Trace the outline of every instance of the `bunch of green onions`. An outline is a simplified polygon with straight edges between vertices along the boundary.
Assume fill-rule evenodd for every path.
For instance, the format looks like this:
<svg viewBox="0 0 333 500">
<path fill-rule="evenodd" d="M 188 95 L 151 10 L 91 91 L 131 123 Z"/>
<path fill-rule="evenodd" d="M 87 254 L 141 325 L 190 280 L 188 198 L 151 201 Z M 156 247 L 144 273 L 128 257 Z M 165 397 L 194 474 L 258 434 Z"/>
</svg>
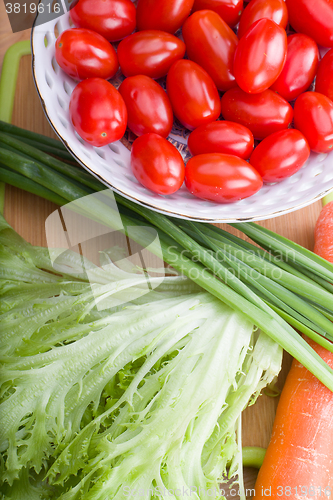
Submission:
<svg viewBox="0 0 333 500">
<path fill-rule="evenodd" d="M 235 310 L 240 311 L 307 368 L 333 392 L 333 371 L 315 352 L 295 329 L 303 333 L 333 353 L 333 265 L 298 245 L 254 223 L 240 223 L 234 225 L 258 245 L 253 244 L 212 225 L 173 218 L 157 213 L 115 194 L 125 233 L 127 226 L 141 228 L 129 236 L 143 246 L 147 243 L 146 227 L 153 227 L 158 233 L 164 261 Z M 40 196 L 61 206 L 84 198 L 80 205 L 87 215 L 115 229 L 115 213 L 108 203 L 108 194 L 104 185 L 77 165 L 64 146 L 58 141 L 0 122 L 0 180 Z M 87 196 L 102 190 L 104 194 L 98 197 Z"/>
</svg>

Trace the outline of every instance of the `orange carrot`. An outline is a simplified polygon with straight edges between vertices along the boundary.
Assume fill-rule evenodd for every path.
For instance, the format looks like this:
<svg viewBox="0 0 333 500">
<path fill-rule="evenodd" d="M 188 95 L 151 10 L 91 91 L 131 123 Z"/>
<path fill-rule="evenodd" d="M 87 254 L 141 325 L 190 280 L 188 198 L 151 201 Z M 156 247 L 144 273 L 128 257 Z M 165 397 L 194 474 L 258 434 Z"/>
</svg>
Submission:
<svg viewBox="0 0 333 500">
<path fill-rule="evenodd" d="M 324 258 L 333 263 L 333 201 L 331 201 L 323 208 L 318 219 L 315 229 L 315 243 L 314 252 Z"/>
<path fill-rule="evenodd" d="M 271 439 L 255 486 L 255 500 L 263 499 L 268 500 L 317 500 L 332 499 L 333 493 L 333 393 L 328 389 L 306 369 L 298 362 L 294 360 L 283 389 L 278 406 Z M 312 341 L 308 341 L 321 357 L 333 368 L 333 354 Z"/>
</svg>

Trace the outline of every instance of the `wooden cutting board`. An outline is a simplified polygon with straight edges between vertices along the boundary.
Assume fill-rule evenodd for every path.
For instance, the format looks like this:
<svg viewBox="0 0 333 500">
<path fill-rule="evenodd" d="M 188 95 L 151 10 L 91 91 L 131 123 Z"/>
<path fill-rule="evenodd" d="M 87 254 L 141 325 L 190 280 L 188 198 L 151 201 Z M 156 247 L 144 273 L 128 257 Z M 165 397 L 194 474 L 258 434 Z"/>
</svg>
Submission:
<svg viewBox="0 0 333 500">
<path fill-rule="evenodd" d="M 46 246 L 46 241 L 44 225 L 46 218 L 57 208 L 53 204 L 35 196 L 12 187 L 6 185 L 5 204 L 5 217 L 16 231 L 32 244 Z M 53 137 L 56 137 L 45 117 L 35 89 L 31 74 L 31 56 L 24 56 L 21 60 L 20 65 L 12 123 L 24 128 Z M 313 249 L 313 234 L 314 226 L 321 209 L 321 202 L 317 202 L 312 205 L 293 213 L 262 222 L 262 225 L 308 248 Z M 262 395 L 254 406 L 250 407 L 244 412 L 243 427 L 243 446 L 256 446 L 267 447 L 269 440 L 278 399 Z M 12 35 L 9 22 L 5 12 L 4 3 L 0 2 L 0 68 L 4 54 L 8 47 L 19 40 L 29 39 L 31 33 L 27 31 Z M 283 368 L 279 378 L 278 385 L 282 387 L 290 365 L 290 356 L 285 356 Z M 247 488 L 253 487 L 257 471 L 248 469 L 245 474 Z"/>
</svg>

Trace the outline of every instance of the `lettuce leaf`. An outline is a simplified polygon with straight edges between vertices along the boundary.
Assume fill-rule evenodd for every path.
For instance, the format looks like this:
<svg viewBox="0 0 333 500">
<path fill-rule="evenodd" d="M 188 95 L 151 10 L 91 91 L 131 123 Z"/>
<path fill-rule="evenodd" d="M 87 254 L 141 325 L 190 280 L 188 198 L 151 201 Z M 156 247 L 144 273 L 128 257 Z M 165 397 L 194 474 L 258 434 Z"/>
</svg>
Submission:
<svg viewBox="0 0 333 500">
<path fill-rule="evenodd" d="M 263 387 L 271 382 L 281 369 L 282 349 L 264 334 L 255 330 L 251 322 L 182 276 L 166 276 L 160 286 L 141 296 L 138 292 L 147 278 L 147 270 L 134 269 L 122 259 L 122 267 L 118 267 L 110 260 L 115 251 L 107 250 L 101 254 L 103 266 L 98 267 L 70 251 L 57 251 L 56 270 L 44 249 L 28 245 L 6 224 L 0 221 L 0 252 L 5 261 L 0 266 L 1 321 L 0 464 L 3 500 L 26 500 L 101 500 L 135 498 L 143 492 L 145 498 L 179 498 L 189 491 L 197 498 L 203 498 L 209 489 L 219 497 L 219 487 L 230 463 L 229 476 L 236 477 L 241 467 L 239 419 L 244 408 L 255 401 Z M 158 280 L 151 271 L 150 281 Z"/>
</svg>

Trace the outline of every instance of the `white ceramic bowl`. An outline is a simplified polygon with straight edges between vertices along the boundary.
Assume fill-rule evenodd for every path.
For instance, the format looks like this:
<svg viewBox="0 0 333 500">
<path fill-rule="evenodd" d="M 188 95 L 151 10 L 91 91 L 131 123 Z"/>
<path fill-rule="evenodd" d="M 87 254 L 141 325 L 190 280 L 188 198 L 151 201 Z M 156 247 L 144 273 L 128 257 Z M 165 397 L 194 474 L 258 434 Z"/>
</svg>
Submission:
<svg viewBox="0 0 333 500">
<path fill-rule="evenodd" d="M 184 185 L 176 194 L 167 196 L 157 195 L 140 185 L 132 173 L 129 165 L 130 155 L 129 149 L 121 141 L 99 148 L 88 145 L 78 136 L 70 123 L 68 110 L 70 95 L 76 83 L 61 70 L 54 59 L 56 34 L 69 28 L 69 14 L 68 13 L 46 23 L 38 25 L 38 17 L 31 36 L 33 59 L 33 74 L 36 87 L 46 115 L 56 133 L 79 163 L 107 186 L 125 197 L 145 206 L 162 213 L 193 220 L 209 222 L 231 222 L 267 219 L 293 211 L 306 206 L 321 198 L 333 189 L 333 152 L 326 154 L 312 154 L 301 170 L 291 177 L 275 185 L 266 185 L 254 196 L 232 204 L 219 204 L 198 199 L 188 192 Z M 184 158 L 189 155 L 186 144 L 186 131 L 179 128 L 173 129 L 170 139 L 180 150 Z"/>
</svg>

